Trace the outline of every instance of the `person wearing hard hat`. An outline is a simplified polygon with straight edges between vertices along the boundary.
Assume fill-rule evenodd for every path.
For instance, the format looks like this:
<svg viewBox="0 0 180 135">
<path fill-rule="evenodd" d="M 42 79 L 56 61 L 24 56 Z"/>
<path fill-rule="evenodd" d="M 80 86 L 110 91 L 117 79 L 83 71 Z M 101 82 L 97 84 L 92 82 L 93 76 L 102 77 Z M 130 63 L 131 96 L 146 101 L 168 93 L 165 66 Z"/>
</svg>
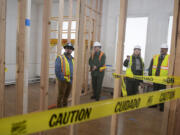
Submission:
<svg viewBox="0 0 180 135">
<path fill-rule="evenodd" d="M 55 72 L 58 82 L 58 92 L 57 107 L 63 107 L 67 106 L 68 102 L 68 98 L 70 94 L 72 86 L 73 72 L 73 68 L 74 62 L 73 58 L 71 54 L 74 49 L 73 45 L 70 43 L 66 43 L 64 47 L 65 51 L 64 54 L 57 57 L 55 63 Z"/>
<path fill-rule="evenodd" d="M 89 63 L 91 72 L 92 79 L 93 93 L 93 97 L 92 95 L 91 99 L 96 99 L 94 100 L 99 101 L 101 92 L 101 89 L 103 81 L 104 76 L 105 64 L 106 57 L 104 53 L 104 52 L 101 51 L 101 44 L 98 42 L 94 42 L 93 47 L 94 47 L 94 51 L 89 59 Z"/>
<path fill-rule="evenodd" d="M 126 74 L 127 76 L 138 75 L 143 75 L 144 64 L 142 59 L 141 56 L 141 47 L 140 45 L 136 45 L 134 48 L 134 51 L 132 56 L 127 56 L 127 57 L 124 62 L 124 66 L 126 67 Z M 126 86 L 127 93 L 128 97 L 130 95 L 134 95 L 138 93 L 138 89 L 139 85 L 142 85 L 142 81 L 141 80 L 137 80 L 132 78 L 127 77 L 125 78 Z"/>
<path fill-rule="evenodd" d="M 156 55 L 154 55 L 152 59 L 150 64 L 149 69 L 148 75 L 151 76 L 168 76 L 169 56 L 167 53 L 168 51 L 168 45 L 165 43 L 161 45 L 160 54 Z M 153 91 L 161 90 L 162 89 L 166 89 L 166 85 L 160 84 L 158 84 L 154 83 L 153 86 Z M 164 109 L 164 103 L 159 104 L 160 106 L 160 111 L 162 111 L 163 113 Z M 150 106 L 153 107 L 157 107 L 157 105 L 153 105 L 155 106 Z"/>
</svg>

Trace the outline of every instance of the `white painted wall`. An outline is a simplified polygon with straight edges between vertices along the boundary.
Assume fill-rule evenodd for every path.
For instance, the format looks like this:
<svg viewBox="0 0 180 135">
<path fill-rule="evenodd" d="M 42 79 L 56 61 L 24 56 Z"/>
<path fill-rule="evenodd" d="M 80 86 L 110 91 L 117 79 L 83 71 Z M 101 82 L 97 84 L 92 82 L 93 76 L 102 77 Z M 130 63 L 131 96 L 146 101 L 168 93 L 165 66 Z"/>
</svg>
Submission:
<svg viewBox="0 0 180 135">
<path fill-rule="evenodd" d="M 128 11 L 127 16 L 130 17 L 142 17 L 146 16 L 149 18 L 147 34 L 147 39 L 145 57 L 145 64 L 146 70 L 148 67 L 151 59 L 153 55 L 159 53 L 161 43 L 167 42 L 168 28 L 169 18 L 173 13 L 173 1 L 171 0 L 129 0 L 128 5 Z M 101 42 L 103 43 L 105 52 L 106 52 L 107 58 L 106 63 L 109 64 L 113 65 L 115 68 L 115 59 L 116 45 L 117 19 L 119 15 L 120 1 L 118 0 L 104 0 L 104 2 L 102 29 Z M 106 87 L 113 87 L 114 84 L 111 72 L 107 72 L 105 76 L 104 83 L 102 84 Z"/>
<path fill-rule="evenodd" d="M 7 71 L 5 78 L 6 76 L 6 81 L 10 81 L 15 80 L 16 68 L 16 34 L 17 18 L 17 0 L 7 0 L 7 18 L 6 23 L 7 21 L 6 26 L 6 66 L 8 69 L 8 73 Z"/>
</svg>

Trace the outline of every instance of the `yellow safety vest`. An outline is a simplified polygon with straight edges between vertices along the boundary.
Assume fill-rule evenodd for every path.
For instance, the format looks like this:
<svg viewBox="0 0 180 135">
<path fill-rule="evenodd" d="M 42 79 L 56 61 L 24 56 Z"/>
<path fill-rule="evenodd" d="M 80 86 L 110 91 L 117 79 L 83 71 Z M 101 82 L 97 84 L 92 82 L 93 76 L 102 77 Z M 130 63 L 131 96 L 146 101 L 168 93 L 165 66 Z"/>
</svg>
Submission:
<svg viewBox="0 0 180 135">
<path fill-rule="evenodd" d="M 99 71 L 102 72 L 106 69 L 105 63 L 103 66 L 99 68 Z M 104 53 L 102 52 L 100 52 L 99 59 L 100 62 L 101 60 L 101 59 Z M 92 53 L 92 57 L 91 55 L 92 61 L 94 58 L 94 54 L 96 53 Z"/>
<path fill-rule="evenodd" d="M 160 69 L 160 76 L 168 76 L 168 69 L 169 59 L 169 55 L 166 55 L 164 59 L 161 64 Z M 157 68 L 160 55 L 155 55 L 153 58 L 153 65 L 152 72 L 152 76 L 155 76 Z"/>
<path fill-rule="evenodd" d="M 128 65 L 128 68 L 126 69 L 126 75 L 128 75 L 128 76 L 133 76 L 133 72 L 132 72 L 131 67 L 132 67 L 132 56 L 130 56 L 130 60 Z M 142 64 L 143 64 L 143 62 L 142 59 L 140 58 L 142 62 Z M 143 65 L 142 66 L 143 66 Z M 143 68 L 143 67 L 142 67 Z"/>
<path fill-rule="evenodd" d="M 59 55 L 61 62 L 61 72 L 63 73 L 64 77 L 64 79 L 68 82 L 70 82 L 70 77 L 71 75 L 69 63 L 65 55 L 61 55 L 60 57 Z M 74 61 L 72 58 L 72 62 L 74 66 Z"/>
</svg>

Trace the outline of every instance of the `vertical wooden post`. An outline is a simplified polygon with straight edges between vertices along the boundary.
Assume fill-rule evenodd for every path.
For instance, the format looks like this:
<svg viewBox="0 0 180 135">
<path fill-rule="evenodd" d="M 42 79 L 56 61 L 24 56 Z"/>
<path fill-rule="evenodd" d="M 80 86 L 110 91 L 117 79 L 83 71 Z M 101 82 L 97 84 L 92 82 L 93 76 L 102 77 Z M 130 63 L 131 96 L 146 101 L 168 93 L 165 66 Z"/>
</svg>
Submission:
<svg viewBox="0 0 180 135">
<path fill-rule="evenodd" d="M 82 72 L 81 74 L 82 68 L 82 58 L 83 52 L 82 54 L 84 42 L 83 40 L 84 38 L 84 19 L 85 1 L 83 0 L 77 0 L 77 7 L 76 14 L 76 18 L 80 18 L 78 19 L 77 20 L 77 27 L 79 27 L 78 29 L 76 28 L 78 31 L 76 33 L 78 32 L 78 34 L 76 34 L 75 51 L 75 61 L 73 74 L 73 78 L 72 95 L 72 106 L 79 104 L 80 100 L 80 96 L 82 83 Z M 70 135 L 76 135 L 77 133 L 77 126 L 79 125 L 72 125 L 70 128 Z"/>
<path fill-rule="evenodd" d="M 30 35 L 30 20 L 31 4 L 31 0 L 19 0 L 18 3 L 18 17 L 17 36 L 17 40 L 16 55 L 16 59 L 17 63 L 16 68 L 16 80 L 17 100 L 17 106 L 16 108 L 17 114 L 27 113 L 28 109 L 28 48 L 30 40 L 29 41 Z"/>
<path fill-rule="evenodd" d="M 5 104 L 4 99 L 4 92 L 5 86 L 4 88 L 5 78 L 5 53 L 6 37 L 6 13 L 7 1 L 5 0 L 1 0 L 0 3 L 0 118 L 4 117 L 4 108 Z"/>
<path fill-rule="evenodd" d="M 28 70 L 29 58 L 29 54 L 30 38 L 30 26 L 31 10 L 31 0 L 26 0 L 26 18 L 25 23 L 26 27 L 25 32 L 25 46 L 24 50 L 25 48 L 24 53 L 24 87 L 23 102 L 23 113 L 28 113 Z"/>
<path fill-rule="evenodd" d="M 89 15 L 89 25 L 88 29 L 89 27 L 88 31 L 89 29 L 88 34 L 88 45 L 87 54 L 86 58 L 87 56 L 86 61 L 86 65 L 85 70 L 86 68 L 85 75 L 85 94 L 87 94 L 88 90 L 88 83 L 89 77 L 88 79 L 89 73 L 88 68 L 89 70 L 88 66 L 89 68 L 89 61 L 88 61 L 90 56 L 90 52 L 92 37 L 92 27 L 93 23 L 92 16 L 92 10 L 93 0 L 90 1 L 90 5 L 89 12 L 90 10 Z M 91 84 L 90 85 L 91 87 Z"/>
<path fill-rule="evenodd" d="M 96 0 L 96 4 L 95 11 L 96 9 L 95 16 L 95 31 L 94 29 L 95 37 L 95 41 L 97 41 L 98 34 L 97 36 L 98 29 L 99 17 L 98 11 L 97 13 L 98 9 L 98 6 L 99 0 Z"/>
<path fill-rule="evenodd" d="M 84 28 L 83 43 L 83 50 L 82 54 L 83 52 L 82 63 L 83 61 L 82 65 L 83 67 L 82 68 L 83 80 L 82 85 L 82 89 L 85 89 L 85 70 L 86 66 L 85 68 L 86 60 L 86 46 L 85 42 L 86 38 L 86 30 L 87 26 L 85 25 L 87 25 L 87 21 L 86 17 L 84 17 Z M 86 16 L 87 9 L 85 5 L 85 7 L 84 12 L 84 16 Z M 87 0 L 85 0 L 85 4 L 86 6 L 87 4 Z"/>
<path fill-rule="evenodd" d="M 51 4 L 52 0 L 44 0 L 43 17 L 43 23 L 42 40 L 42 47 L 41 64 L 41 69 L 40 86 L 40 110 L 46 110 L 48 107 L 48 94 L 49 80 L 49 76 L 48 78 L 49 72 L 49 47 L 50 31 L 50 25 L 51 9 Z"/>
<path fill-rule="evenodd" d="M 58 22 L 59 26 L 58 33 L 58 42 L 57 51 L 57 55 L 61 55 L 61 51 L 62 43 L 61 45 L 62 41 L 62 28 L 63 24 L 64 10 L 64 0 L 59 0 L 59 15 Z"/>
<path fill-rule="evenodd" d="M 69 8 L 68 6 L 69 10 L 69 17 L 68 30 L 68 41 L 70 44 L 71 40 L 71 32 L 72 18 L 72 14 L 73 10 L 72 12 L 73 5 L 73 1 L 71 0 L 69 0 Z"/>
<path fill-rule="evenodd" d="M 173 25 L 172 37 L 171 46 L 171 50 L 169 68 L 169 75 L 176 76 L 180 76 L 180 72 L 179 69 L 180 65 L 179 61 L 180 53 L 180 43 L 179 39 L 180 23 L 180 0 L 175 0 L 174 3 L 174 8 Z M 177 100 L 169 102 L 171 103 L 166 103 L 165 106 L 165 110 L 164 117 L 162 125 L 161 135 L 179 135 L 180 133 L 180 108 L 180 101 L 179 99 Z"/>
<path fill-rule="evenodd" d="M 57 56 L 61 55 L 62 45 L 62 32 L 63 22 L 64 18 L 63 20 L 64 16 L 64 0 L 59 0 L 59 13 L 58 22 L 59 26 L 58 31 L 58 39 L 57 52 Z M 56 95 L 56 100 L 58 98 L 57 94 L 58 96 L 58 80 L 56 79 L 55 91 Z"/>
<path fill-rule="evenodd" d="M 180 9 L 179 8 L 180 0 L 174 0 L 174 9 L 173 22 L 172 37 L 171 44 L 170 59 L 169 69 L 168 71 L 169 75 L 173 75 L 174 73 L 175 64 L 176 52 L 177 36 L 178 30 L 179 18 L 180 20 L 179 11 Z M 161 135 L 167 135 L 168 129 L 168 120 L 170 112 L 170 104 L 173 102 L 168 102 L 166 103 L 165 104 L 165 111 L 163 115 L 163 119 L 161 131 Z"/>
<path fill-rule="evenodd" d="M 124 47 L 125 32 L 126 22 L 127 6 L 128 0 L 120 0 L 120 15 L 119 24 L 118 41 L 117 48 L 116 65 L 116 73 L 121 74 L 122 74 L 123 59 Z M 112 115 L 111 124 L 111 131 L 110 135 L 117 135 L 118 118 L 118 116 L 116 115 Z M 115 79 L 114 88 L 114 93 L 113 98 L 115 99 L 119 97 L 121 90 L 121 80 Z"/>
<path fill-rule="evenodd" d="M 103 0 L 100 0 L 100 11 L 99 9 L 100 14 L 99 17 L 100 15 L 99 20 L 98 26 L 99 24 L 98 29 L 97 36 L 97 40 L 100 41 L 101 35 L 101 28 L 102 16 L 103 2 Z"/>
</svg>

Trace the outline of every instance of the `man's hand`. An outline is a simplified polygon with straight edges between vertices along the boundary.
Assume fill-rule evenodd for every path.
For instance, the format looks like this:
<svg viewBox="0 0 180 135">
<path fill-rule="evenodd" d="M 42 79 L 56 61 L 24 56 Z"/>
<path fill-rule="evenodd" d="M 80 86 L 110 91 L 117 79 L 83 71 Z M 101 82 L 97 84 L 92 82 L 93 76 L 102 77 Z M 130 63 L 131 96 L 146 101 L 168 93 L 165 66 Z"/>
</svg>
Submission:
<svg viewBox="0 0 180 135">
<path fill-rule="evenodd" d="M 143 83 L 140 83 L 140 87 L 144 89 L 144 87 L 145 87 Z"/>
<path fill-rule="evenodd" d="M 129 60 L 130 60 L 130 56 L 128 54 L 126 59 Z"/>
</svg>

